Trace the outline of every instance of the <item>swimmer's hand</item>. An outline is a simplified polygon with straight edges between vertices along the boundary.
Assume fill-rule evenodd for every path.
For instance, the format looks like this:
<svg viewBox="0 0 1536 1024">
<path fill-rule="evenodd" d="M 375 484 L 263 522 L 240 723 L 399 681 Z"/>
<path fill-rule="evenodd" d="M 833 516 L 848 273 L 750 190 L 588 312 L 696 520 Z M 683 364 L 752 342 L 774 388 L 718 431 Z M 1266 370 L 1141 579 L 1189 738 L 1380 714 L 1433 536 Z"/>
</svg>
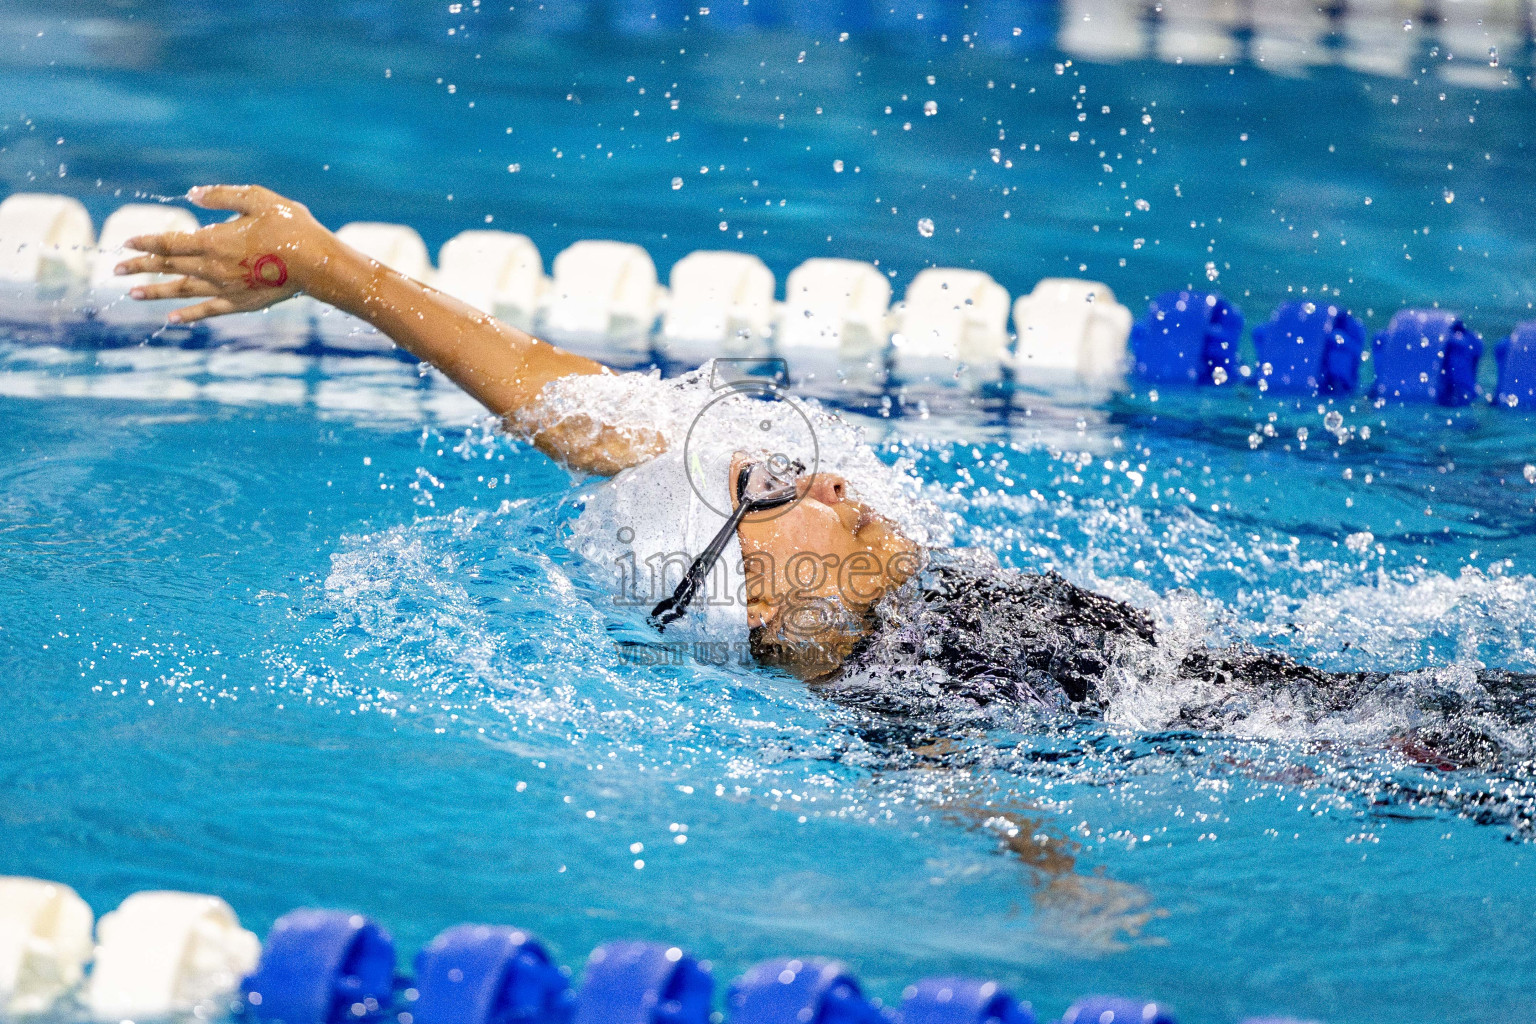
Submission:
<svg viewBox="0 0 1536 1024">
<path fill-rule="evenodd" d="M 189 323 L 219 315 L 264 309 L 305 290 L 332 237 L 304 206 L 260 186 L 213 185 L 194 188 L 187 194 L 190 200 L 203 208 L 234 211 L 235 218 L 191 232 L 172 232 L 134 237 L 125 246 L 148 254 L 123 261 L 114 270 L 119 275 L 149 272 L 182 275 L 173 280 L 134 288 L 129 295 L 140 300 L 194 298 L 203 300 L 172 312 L 167 319 L 173 323 Z"/>
</svg>

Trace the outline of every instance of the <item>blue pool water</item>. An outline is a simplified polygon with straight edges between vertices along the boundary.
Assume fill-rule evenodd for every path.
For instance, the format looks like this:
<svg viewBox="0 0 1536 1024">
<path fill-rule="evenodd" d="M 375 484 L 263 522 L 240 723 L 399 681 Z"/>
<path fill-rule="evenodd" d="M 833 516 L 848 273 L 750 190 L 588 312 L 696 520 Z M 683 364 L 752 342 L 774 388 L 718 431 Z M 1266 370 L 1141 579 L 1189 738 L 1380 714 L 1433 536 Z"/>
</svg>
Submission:
<svg viewBox="0 0 1536 1024">
<path fill-rule="evenodd" d="M 1426 1015 L 1449 1021 L 1528 1019 L 1536 1005 L 1530 725 L 1485 721 L 1511 768 L 1494 775 L 1424 766 L 1391 742 L 1400 729 L 1439 722 L 1425 694 L 1474 695 L 1468 665 L 1536 671 L 1536 451 L 1530 418 L 1504 410 L 1374 409 L 1364 400 L 1286 400 L 1233 388 L 1081 401 L 1040 393 L 822 394 L 867 430 L 885 460 L 910 459 L 963 541 L 1136 602 L 1176 636 L 1272 645 L 1328 669 L 1427 670 L 1360 710 L 1300 721 L 1280 702 L 1236 709 L 1221 733 L 1174 728 L 1188 694 L 1127 690 L 1104 722 L 1049 726 L 1004 718 L 915 752 L 784 676 L 735 668 L 626 666 L 615 644 L 641 635 L 606 609 L 604 588 L 561 543 L 576 485 L 543 457 L 478 425 L 442 384 L 395 360 L 310 354 L 249 357 L 164 345 L 107 349 L 14 325 L 0 334 L 0 870 L 68 881 L 102 913 L 134 890 L 164 887 L 219 893 L 258 931 L 295 905 L 351 906 L 385 921 L 408 950 L 459 920 L 509 921 L 536 931 L 567 964 L 612 937 L 667 938 L 713 960 L 721 977 L 787 952 L 842 956 L 888 1001 L 915 977 L 950 972 L 996 976 L 1052 1016 L 1088 990 L 1157 996 L 1195 1023 L 1274 1011 L 1340 1022 Z M 1095 62 L 1057 47 L 1047 14 L 984 46 L 919 34 L 615 34 L 365 12 L 324 21 L 209 12 L 192 28 L 164 13 L 79 6 L 68 18 L 7 12 L 0 21 L 0 175 L 9 189 L 68 192 L 100 219 L 125 200 L 212 180 L 260 180 L 306 201 L 328 225 L 365 217 L 413 224 L 431 245 L 485 222 L 530 234 L 547 257 L 583 236 L 640 241 L 664 269 L 692 248 L 733 246 L 762 255 L 779 277 L 811 255 L 878 259 L 898 291 L 925 264 L 979 266 L 1018 295 L 1047 273 L 1100 277 L 1134 308 L 1165 287 L 1216 282 L 1256 320 L 1286 297 L 1335 294 L 1378 330 L 1401 304 L 1441 301 L 1492 340 L 1531 314 L 1533 93 L 1520 46 L 1458 66 L 1421 24 L 1402 77 L 1331 64 L 1282 75 L 1257 63 Z"/>
</svg>

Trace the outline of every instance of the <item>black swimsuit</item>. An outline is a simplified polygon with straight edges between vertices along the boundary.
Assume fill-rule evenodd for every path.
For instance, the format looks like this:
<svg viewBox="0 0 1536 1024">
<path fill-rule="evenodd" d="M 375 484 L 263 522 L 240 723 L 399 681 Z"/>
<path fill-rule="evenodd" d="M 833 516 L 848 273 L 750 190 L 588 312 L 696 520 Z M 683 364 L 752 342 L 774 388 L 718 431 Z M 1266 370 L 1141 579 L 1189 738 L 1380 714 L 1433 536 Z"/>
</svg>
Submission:
<svg viewBox="0 0 1536 1024">
<path fill-rule="evenodd" d="M 1321 671 L 1283 653 L 1243 644 L 1222 649 L 1196 648 L 1174 664 L 1144 611 L 1072 584 L 1056 573 L 1036 574 L 963 563 L 932 568 L 880 606 L 878 629 L 856 649 L 841 678 L 824 691 L 837 701 L 905 719 L 955 718 L 957 708 L 1023 707 L 1087 718 L 1102 717 L 1109 700 L 1108 675 L 1118 668 L 1142 676 L 1165 676 L 1168 683 L 1206 684 L 1183 687 L 1176 718 L 1164 727 L 1226 732 L 1257 708 L 1309 722 L 1387 703 L 1406 709 L 1414 725 L 1390 741 L 1422 764 L 1443 769 L 1469 767 L 1495 770 L 1525 765 L 1531 757 L 1522 738 L 1536 734 L 1536 676 L 1493 670 L 1477 671 L 1474 686 L 1463 685 L 1453 670 L 1405 673 Z"/>
</svg>

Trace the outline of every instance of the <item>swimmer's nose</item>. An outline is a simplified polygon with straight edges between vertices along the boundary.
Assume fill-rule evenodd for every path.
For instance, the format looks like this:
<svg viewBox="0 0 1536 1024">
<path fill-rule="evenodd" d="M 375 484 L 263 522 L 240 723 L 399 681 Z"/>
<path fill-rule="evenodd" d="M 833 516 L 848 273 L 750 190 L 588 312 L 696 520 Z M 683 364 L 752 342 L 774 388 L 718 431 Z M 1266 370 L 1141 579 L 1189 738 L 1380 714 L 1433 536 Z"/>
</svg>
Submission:
<svg viewBox="0 0 1536 1024">
<path fill-rule="evenodd" d="M 809 497 L 828 506 L 834 506 L 846 500 L 847 485 L 845 479 L 836 474 L 819 473 L 809 478 L 809 483 L 802 479 L 802 497 Z"/>
</svg>

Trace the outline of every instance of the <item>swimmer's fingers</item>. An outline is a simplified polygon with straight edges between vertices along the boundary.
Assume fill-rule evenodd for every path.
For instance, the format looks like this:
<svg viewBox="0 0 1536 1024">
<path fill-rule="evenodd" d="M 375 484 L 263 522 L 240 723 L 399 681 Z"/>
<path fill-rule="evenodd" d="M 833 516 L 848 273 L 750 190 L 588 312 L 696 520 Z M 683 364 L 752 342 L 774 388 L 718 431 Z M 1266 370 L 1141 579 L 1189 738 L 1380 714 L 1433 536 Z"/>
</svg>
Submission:
<svg viewBox="0 0 1536 1024">
<path fill-rule="evenodd" d="M 182 277 L 175 280 L 131 288 L 130 297 L 140 300 L 150 300 L 176 298 L 206 297 L 220 295 L 223 289 L 208 281 L 193 277 Z"/>
<path fill-rule="evenodd" d="M 214 272 L 212 265 L 204 258 L 192 256 L 168 256 L 153 254 L 148 254 L 123 261 L 114 268 L 116 275 L 125 275 L 143 273 L 168 273 L 194 276 L 210 279 Z"/>
<path fill-rule="evenodd" d="M 205 229 L 194 232 L 169 232 L 158 234 L 138 236 L 130 239 L 125 243 L 125 247 L 147 253 L 164 256 L 191 256 L 207 254 L 210 250 L 212 239 Z"/>
<path fill-rule="evenodd" d="M 243 308 L 227 298 L 215 297 L 193 305 L 171 312 L 167 318 L 171 323 L 190 323 L 216 316 L 242 311 Z"/>
<path fill-rule="evenodd" d="M 253 215 L 267 208 L 279 197 L 270 190 L 260 186 L 248 185 L 213 185 L 196 187 L 188 191 L 188 199 L 197 205 L 209 209 L 228 210 L 243 214 Z"/>
</svg>

